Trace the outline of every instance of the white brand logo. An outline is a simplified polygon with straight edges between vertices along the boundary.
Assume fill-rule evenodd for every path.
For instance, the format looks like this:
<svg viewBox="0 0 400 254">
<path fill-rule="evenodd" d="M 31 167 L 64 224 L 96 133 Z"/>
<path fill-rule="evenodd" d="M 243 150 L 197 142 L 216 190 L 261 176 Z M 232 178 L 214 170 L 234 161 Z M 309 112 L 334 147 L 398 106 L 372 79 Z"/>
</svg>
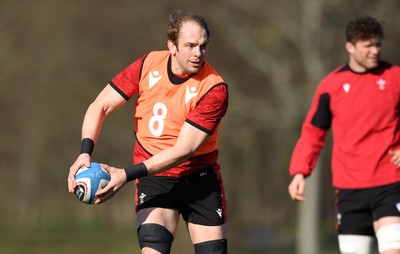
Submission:
<svg viewBox="0 0 400 254">
<path fill-rule="evenodd" d="M 150 71 L 149 78 L 149 89 L 153 87 L 162 77 L 162 74 L 161 77 L 158 71 L 152 71 L 151 73 Z"/>
<path fill-rule="evenodd" d="M 216 210 L 216 211 L 221 218 L 222 218 L 222 209 L 220 208 Z"/>
<path fill-rule="evenodd" d="M 199 173 L 200 178 L 201 177 L 207 175 L 207 171 L 203 171 Z"/>
<path fill-rule="evenodd" d="M 146 196 L 146 194 L 142 193 L 141 194 L 139 197 L 139 204 L 140 204 L 144 203 L 144 199 Z"/>
<path fill-rule="evenodd" d="M 377 85 L 378 85 L 380 90 L 384 90 L 385 88 L 386 81 L 381 78 L 377 81 Z"/>
<path fill-rule="evenodd" d="M 400 213 L 400 203 L 397 203 L 396 206 L 397 209 Z"/>
<path fill-rule="evenodd" d="M 186 104 L 199 93 L 197 92 L 196 91 L 196 87 L 191 87 L 187 86 L 186 88 L 185 99 L 185 104 Z"/>
<path fill-rule="evenodd" d="M 341 220 L 342 216 L 339 212 L 337 215 L 337 224 L 340 225 L 341 224 Z"/>
<path fill-rule="evenodd" d="M 349 85 L 351 84 L 345 83 L 343 86 L 344 91 L 347 93 L 349 92 L 351 86 Z"/>
</svg>

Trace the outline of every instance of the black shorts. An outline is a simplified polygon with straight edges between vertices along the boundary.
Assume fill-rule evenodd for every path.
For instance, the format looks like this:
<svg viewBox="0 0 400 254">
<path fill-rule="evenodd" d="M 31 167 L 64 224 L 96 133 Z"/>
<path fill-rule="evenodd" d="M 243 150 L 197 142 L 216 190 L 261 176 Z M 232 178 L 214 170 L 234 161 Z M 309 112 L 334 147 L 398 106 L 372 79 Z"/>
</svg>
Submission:
<svg viewBox="0 0 400 254">
<path fill-rule="evenodd" d="M 353 234 L 374 236 L 373 222 L 383 217 L 390 216 L 400 216 L 400 183 L 395 183 L 393 184 L 372 188 L 356 189 L 341 189 L 337 190 L 336 200 L 337 218 L 337 229 L 339 234 Z"/>
<path fill-rule="evenodd" d="M 136 211 L 146 208 L 157 207 L 175 209 L 180 213 L 185 221 L 197 224 L 209 226 L 217 226 L 226 223 L 226 204 L 223 184 L 219 170 L 214 170 L 210 168 L 196 172 L 190 175 L 179 178 L 173 177 L 167 177 L 149 176 L 138 179 L 136 186 Z"/>
</svg>

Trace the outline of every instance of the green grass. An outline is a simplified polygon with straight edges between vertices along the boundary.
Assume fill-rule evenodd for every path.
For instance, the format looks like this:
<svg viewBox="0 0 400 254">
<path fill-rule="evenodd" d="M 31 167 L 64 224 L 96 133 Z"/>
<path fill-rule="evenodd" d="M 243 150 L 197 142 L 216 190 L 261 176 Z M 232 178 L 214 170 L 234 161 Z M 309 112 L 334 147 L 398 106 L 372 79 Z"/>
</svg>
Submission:
<svg viewBox="0 0 400 254">
<path fill-rule="evenodd" d="M 33 230 L 3 231 L 0 234 L 0 253 L 11 254 L 72 254 L 84 254 L 91 253 L 114 254 L 129 254 L 140 253 L 137 243 L 136 235 L 134 230 L 111 229 L 106 227 L 91 226 L 81 227 L 75 227 L 68 226 L 66 227 L 50 227 Z M 178 232 L 179 239 L 175 240 L 171 253 L 176 254 L 187 254 L 194 253 L 193 248 L 187 236 L 187 232 Z M 229 251 L 230 254 L 294 254 L 294 250 L 254 250 L 242 247 L 235 247 L 230 246 Z M 322 251 L 321 254 L 337 254 L 338 250 Z"/>
</svg>

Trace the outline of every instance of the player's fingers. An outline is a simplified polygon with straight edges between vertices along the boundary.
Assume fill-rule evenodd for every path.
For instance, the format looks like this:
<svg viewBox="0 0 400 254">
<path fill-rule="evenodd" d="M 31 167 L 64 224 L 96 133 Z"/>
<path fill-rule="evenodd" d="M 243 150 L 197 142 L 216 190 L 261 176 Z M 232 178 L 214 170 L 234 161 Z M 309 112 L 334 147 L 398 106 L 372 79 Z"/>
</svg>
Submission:
<svg viewBox="0 0 400 254">
<path fill-rule="evenodd" d="M 303 201 L 305 200 L 303 195 L 296 193 L 297 194 L 293 194 L 291 197 L 293 201 Z"/>
<path fill-rule="evenodd" d="M 109 191 L 103 194 L 98 195 L 96 194 L 95 202 L 93 203 L 97 204 L 100 204 L 108 200 L 114 196 L 115 194 L 113 190 L 109 190 Z"/>
<path fill-rule="evenodd" d="M 95 197 L 99 197 L 105 195 L 106 193 L 111 191 L 113 187 L 109 184 L 111 183 L 108 184 L 103 188 L 97 191 L 95 195 Z"/>
<path fill-rule="evenodd" d="M 298 195 L 297 190 L 293 187 L 295 186 L 290 186 L 289 189 L 289 194 L 292 200 L 295 200 L 297 195 Z"/>
<path fill-rule="evenodd" d="M 305 186 L 304 185 L 303 183 L 299 183 L 297 186 L 297 192 L 299 195 L 303 195 Z"/>
<path fill-rule="evenodd" d="M 288 190 L 292 200 L 297 201 L 304 201 L 303 193 L 304 189 L 304 185 L 298 183 L 294 184 L 294 183 L 289 186 Z"/>
<path fill-rule="evenodd" d="M 105 170 L 110 174 L 111 173 L 110 170 L 110 166 L 106 164 L 100 163 L 101 167 Z"/>
<path fill-rule="evenodd" d="M 305 201 L 305 199 L 302 195 L 298 195 L 292 200 L 297 201 L 301 201 L 301 202 Z"/>
<path fill-rule="evenodd" d="M 74 175 L 73 175 L 70 173 L 67 180 L 68 184 L 68 191 L 71 193 L 75 192 L 74 191 L 75 186 L 76 188 L 76 181 Z"/>
<path fill-rule="evenodd" d="M 394 153 L 395 154 L 392 154 L 391 162 L 395 164 L 395 165 L 399 167 L 400 165 L 400 158 L 398 154 Z"/>
</svg>

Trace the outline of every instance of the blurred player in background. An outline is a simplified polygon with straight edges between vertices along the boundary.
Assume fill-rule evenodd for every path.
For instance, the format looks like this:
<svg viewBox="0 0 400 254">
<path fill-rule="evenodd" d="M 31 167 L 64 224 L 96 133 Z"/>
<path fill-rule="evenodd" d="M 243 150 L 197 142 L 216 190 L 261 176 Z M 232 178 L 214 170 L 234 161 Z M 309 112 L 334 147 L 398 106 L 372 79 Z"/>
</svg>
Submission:
<svg viewBox="0 0 400 254">
<path fill-rule="evenodd" d="M 302 128 L 302 132 L 293 152 L 290 167 L 290 173 L 293 177 L 288 189 L 292 200 L 304 201 L 305 178 L 312 173 L 325 140 L 328 130 L 332 127 L 333 142 L 332 159 L 332 171 L 333 185 L 336 189 L 337 228 L 340 251 L 344 254 L 363 254 L 372 253 L 374 239 L 376 235 L 380 254 L 400 254 L 400 109 L 400 67 L 380 60 L 382 42 L 384 33 L 381 23 L 369 16 L 363 16 L 349 22 L 346 29 L 346 48 L 349 58 L 348 63 L 337 68 L 322 80 L 317 89 Z"/>
<path fill-rule="evenodd" d="M 90 166 L 92 152 L 99 135 L 104 120 L 114 111 L 126 103 L 132 97 L 138 93 L 135 112 L 136 125 L 135 129 L 136 141 L 133 153 L 134 165 L 125 169 L 102 165 L 111 174 L 111 181 L 105 188 L 97 193 L 96 203 L 101 203 L 109 199 L 129 181 L 135 180 L 136 188 L 137 236 L 142 253 L 170 253 L 171 246 L 177 230 L 180 216 L 185 220 L 196 254 L 227 254 L 226 215 L 225 195 L 218 162 L 218 131 L 221 120 L 227 111 L 228 103 L 228 90 L 227 85 L 217 72 L 204 60 L 210 35 L 207 22 L 201 15 L 188 11 L 179 10 L 171 13 L 168 31 L 167 50 L 150 52 L 137 60 L 113 78 L 87 110 L 83 123 L 81 153 L 71 167 L 68 179 L 69 192 L 73 192 L 76 185 L 75 174 L 82 165 Z"/>
</svg>

